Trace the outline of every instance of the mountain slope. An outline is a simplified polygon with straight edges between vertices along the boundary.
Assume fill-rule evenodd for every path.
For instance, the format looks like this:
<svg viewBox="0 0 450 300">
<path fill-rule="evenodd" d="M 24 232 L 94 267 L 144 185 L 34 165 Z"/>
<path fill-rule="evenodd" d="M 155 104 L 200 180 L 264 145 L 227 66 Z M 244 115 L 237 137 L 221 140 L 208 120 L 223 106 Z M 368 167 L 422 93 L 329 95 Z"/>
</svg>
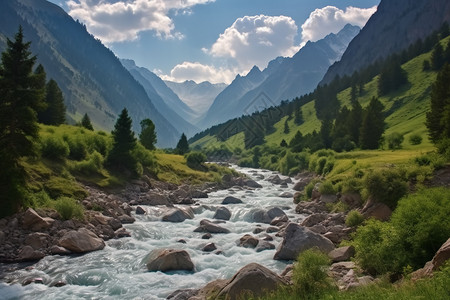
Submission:
<svg viewBox="0 0 450 300">
<path fill-rule="evenodd" d="M 246 114 L 250 114 L 268 107 L 278 105 L 284 100 L 290 100 L 294 98 L 313 91 L 331 64 L 340 58 L 350 41 L 360 30 L 358 26 L 347 25 L 337 34 L 331 34 L 316 42 L 309 42 L 291 58 L 279 58 L 269 63 L 268 67 L 262 72 L 255 68 L 245 77 L 237 77 L 233 83 L 218 96 L 199 126 L 203 128 Z M 251 81 L 251 85 L 246 82 Z"/>
<path fill-rule="evenodd" d="M 223 91 L 227 86 L 227 85 L 223 83 L 215 84 L 205 81 L 197 84 L 197 83 L 191 80 L 187 80 L 181 83 L 169 81 L 165 81 L 166 85 L 185 103 L 195 112 L 197 118 L 202 115 L 208 110 L 212 103 L 219 93 Z"/>
<path fill-rule="evenodd" d="M 122 63 L 131 74 L 144 88 L 148 96 L 154 104 L 157 109 L 171 124 L 185 133 L 189 137 L 196 133 L 199 130 L 184 118 L 186 117 L 193 118 L 193 111 L 174 94 L 157 75 L 145 68 L 139 67 L 136 66 L 133 60 L 121 60 Z"/>
<path fill-rule="evenodd" d="M 443 24 L 444 21 L 450 22 L 450 2 L 447 0 L 398 0 L 394 1 L 388 0 L 382 0 L 379 5 L 377 11 L 368 21 L 364 28 L 361 31 L 352 41 L 343 55 L 341 60 L 329 68 L 321 83 L 322 84 L 331 82 L 336 76 L 351 75 L 355 71 L 367 66 L 388 55 L 393 53 L 397 53 L 405 49 L 419 38 L 424 39 Z"/>
<path fill-rule="evenodd" d="M 0 51 L 5 50 L 6 37 L 13 38 L 20 24 L 24 28 L 25 41 L 32 41 L 31 50 L 37 57 L 37 62 L 43 65 L 49 78 L 55 79 L 63 92 L 68 110 L 69 119 L 79 120 L 84 113 L 88 113 L 95 127 L 106 130 L 111 130 L 121 110 L 126 106 L 133 121 L 133 130 L 140 131 L 139 122 L 145 118 L 151 118 L 155 124 L 158 136 L 158 146 L 164 147 L 175 146 L 180 134 L 156 109 L 143 88 L 122 65 L 115 55 L 100 42 L 87 32 L 86 27 L 75 21 L 58 6 L 43 0 L 9 0 L 0 2 Z"/>
</svg>

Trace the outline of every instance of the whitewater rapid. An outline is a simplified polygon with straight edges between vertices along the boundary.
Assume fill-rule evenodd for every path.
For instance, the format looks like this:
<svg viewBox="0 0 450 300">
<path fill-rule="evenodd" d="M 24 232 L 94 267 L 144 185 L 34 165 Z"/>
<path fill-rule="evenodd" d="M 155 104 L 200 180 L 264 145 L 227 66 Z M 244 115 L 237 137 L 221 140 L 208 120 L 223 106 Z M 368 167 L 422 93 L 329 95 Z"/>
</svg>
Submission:
<svg viewBox="0 0 450 300">
<path fill-rule="evenodd" d="M 276 250 L 266 250 L 258 253 L 254 249 L 239 247 L 236 242 L 246 233 L 261 237 L 266 233 L 252 234 L 253 230 L 258 227 L 265 229 L 271 225 L 251 222 L 250 214 L 252 210 L 260 208 L 265 209 L 276 207 L 283 209 L 290 219 L 296 221 L 303 217 L 295 214 L 292 199 L 279 197 L 282 192 L 294 192 L 290 183 L 286 189 L 264 180 L 277 173 L 265 170 L 234 167 L 238 171 L 245 174 L 263 186 L 259 189 L 241 188 L 236 187 L 211 193 L 207 199 L 196 199 L 200 205 L 192 206 L 196 216 L 181 223 L 161 222 L 161 214 L 167 208 L 143 206 L 147 211 L 147 215 L 133 215 L 137 222 L 123 226 L 131 233 L 131 237 L 109 240 L 104 250 L 93 252 L 78 256 L 48 256 L 28 268 L 5 273 L 0 284 L 0 299 L 164 299 L 172 292 L 178 289 L 200 288 L 210 281 L 229 278 L 244 266 L 252 262 L 261 264 L 278 273 L 285 268 L 286 262 L 274 261 L 273 257 Z M 184 249 L 189 253 L 195 266 L 195 272 L 148 272 L 143 260 L 150 251 L 160 248 Z M 244 204 L 230 204 L 225 206 L 232 212 L 231 220 L 219 225 L 230 230 L 230 234 L 213 234 L 210 240 L 201 239 L 203 234 L 194 232 L 202 219 L 212 219 L 215 211 L 225 197 L 230 195 L 242 200 Z M 213 242 L 221 254 L 202 252 L 203 245 Z M 28 278 L 42 278 L 45 284 L 34 283 L 24 286 L 20 284 Z M 52 288 L 50 284 L 58 281 L 67 282 L 65 286 Z M 282 239 L 270 233 L 274 240 L 270 242 L 278 246 Z M 181 238 L 187 243 L 180 243 Z M 3 264 L 2 269 L 9 267 Z"/>
</svg>

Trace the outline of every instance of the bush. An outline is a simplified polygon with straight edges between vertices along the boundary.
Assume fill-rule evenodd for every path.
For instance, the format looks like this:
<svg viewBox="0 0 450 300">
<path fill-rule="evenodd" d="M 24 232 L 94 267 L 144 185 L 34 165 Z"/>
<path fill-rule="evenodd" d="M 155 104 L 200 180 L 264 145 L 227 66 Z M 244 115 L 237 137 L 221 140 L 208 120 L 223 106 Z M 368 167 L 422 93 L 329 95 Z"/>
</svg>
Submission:
<svg viewBox="0 0 450 300">
<path fill-rule="evenodd" d="M 67 197 L 61 197 L 56 200 L 53 205 L 54 207 L 65 221 L 73 218 L 81 220 L 85 219 L 84 218 L 84 209 L 82 205 L 78 203 L 75 199 Z"/>
<path fill-rule="evenodd" d="M 132 151 L 132 156 L 135 161 L 142 166 L 140 168 L 144 167 L 148 168 L 153 174 L 157 174 L 158 165 L 157 162 L 156 158 L 152 151 L 149 150 L 145 148 L 145 147 L 138 143 L 134 149 Z"/>
<path fill-rule="evenodd" d="M 79 162 L 77 162 L 73 168 L 74 171 L 81 173 L 85 175 L 90 175 L 99 173 L 103 168 L 103 165 L 104 159 L 102 155 L 96 151 L 95 151 L 87 158 L 89 159 Z"/>
<path fill-rule="evenodd" d="M 365 175 L 364 180 L 363 179 L 364 186 L 368 193 L 374 200 L 385 204 L 392 209 L 396 208 L 398 200 L 406 194 L 408 190 L 407 184 L 398 171 L 393 169 L 386 169 L 382 170 L 373 171 Z"/>
<path fill-rule="evenodd" d="M 85 159 L 88 152 L 87 151 L 87 145 L 85 139 L 81 138 L 83 137 L 78 135 L 76 136 L 70 136 L 64 135 L 63 138 L 67 143 L 69 147 L 70 151 L 69 154 L 69 158 L 76 160 L 81 160 Z"/>
<path fill-rule="evenodd" d="M 205 163 L 207 159 L 206 155 L 200 152 L 192 152 L 188 154 L 187 154 L 186 158 L 187 164 L 190 168 L 198 170 L 205 170 L 206 168 L 203 164 Z"/>
<path fill-rule="evenodd" d="M 62 139 L 57 138 L 52 136 L 48 137 L 41 138 L 41 155 L 44 157 L 51 159 L 61 160 L 68 157 L 70 150 L 68 144 Z"/>
<path fill-rule="evenodd" d="M 422 143 L 422 137 L 418 134 L 413 134 L 409 137 L 409 141 L 411 145 L 418 145 Z"/>
<path fill-rule="evenodd" d="M 393 132 L 393 133 L 387 136 L 386 141 L 388 145 L 388 148 L 392 150 L 399 149 L 400 149 L 404 139 L 404 136 L 401 134 L 397 132 Z"/>
<path fill-rule="evenodd" d="M 327 273 L 328 267 L 330 260 L 326 255 L 315 249 L 310 249 L 301 253 L 298 258 L 296 263 L 294 264 L 293 277 L 294 289 L 299 299 L 310 299 L 318 297 L 334 289 L 332 282 Z"/>
<path fill-rule="evenodd" d="M 327 158 L 325 157 L 319 157 L 318 161 L 317 159 L 317 164 L 315 169 L 315 173 L 318 174 L 323 174 L 324 172 L 324 168 L 327 162 Z"/>
<path fill-rule="evenodd" d="M 363 216 L 356 210 L 353 210 L 348 213 L 348 214 L 345 221 L 346 226 L 351 227 L 356 227 L 362 224 L 364 221 L 365 220 Z"/>
<path fill-rule="evenodd" d="M 321 183 L 319 187 L 319 190 L 320 194 L 325 195 L 332 195 L 336 194 L 336 191 L 333 185 L 330 181 L 326 181 L 322 183 Z"/>
<path fill-rule="evenodd" d="M 362 184 L 363 186 L 361 179 L 351 177 L 342 182 L 341 187 L 341 192 L 342 194 L 353 193 L 359 193 L 362 189 Z"/>
</svg>

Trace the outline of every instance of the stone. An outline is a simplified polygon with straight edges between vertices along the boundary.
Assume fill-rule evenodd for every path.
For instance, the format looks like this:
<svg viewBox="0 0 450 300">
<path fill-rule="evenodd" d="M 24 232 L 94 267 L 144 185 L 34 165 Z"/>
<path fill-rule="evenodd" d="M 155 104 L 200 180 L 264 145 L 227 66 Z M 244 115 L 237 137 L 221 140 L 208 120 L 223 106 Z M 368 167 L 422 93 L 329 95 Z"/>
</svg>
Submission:
<svg viewBox="0 0 450 300">
<path fill-rule="evenodd" d="M 55 245 L 53 245 L 50 249 L 50 253 L 53 255 L 66 255 L 71 253 L 72 252 L 67 249 L 66 248 Z"/>
<path fill-rule="evenodd" d="M 131 233 L 126 230 L 126 229 L 122 227 L 122 228 L 119 229 L 114 232 L 114 238 L 116 238 L 131 237 Z"/>
<path fill-rule="evenodd" d="M 125 214 L 121 215 L 118 218 L 122 224 L 130 224 L 135 222 L 135 219 L 132 217 Z"/>
<path fill-rule="evenodd" d="M 50 287 L 61 287 L 66 285 L 68 284 L 64 281 L 61 280 L 54 282 L 50 284 Z"/>
<path fill-rule="evenodd" d="M 26 245 L 28 246 L 24 246 L 20 251 L 18 256 L 19 260 L 24 261 L 30 261 L 39 260 L 45 256 L 45 254 L 41 251 L 36 250 L 31 247 L 32 246 Z"/>
<path fill-rule="evenodd" d="M 362 215 L 366 218 L 374 218 L 381 221 L 388 221 L 390 218 L 392 214 L 392 210 L 385 204 L 381 203 L 373 203 L 372 201 L 368 201 L 368 202 L 365 206 L 362 211 Z"/>
<path fill-rule="evenodd" d="M 279 197 L 284 198 L 293 198 L 294 195 L 290 192 L 281 192 L 283 193 L 279 194 Z"/>
<path fill-rule="evenodd" d="M 355 252 L 355 250 L 353 246 L 344 246 L 346 247 L 342 247 L 335 249 L 328 253 L 328 257 L 334 262 L 347 261 L 354 256 Z"/>
<path fill-rule="evenodd" d="M 276 290 L 279 286 L 288 284 L 285 280 L 267 268 L 256 263 L 252 263 L 245 266 L 237 272 L 220 292 L 217 297 L 217 299 L 227 299 L 234 300 L 247 298 L 250 296 L 256 298 L 262 296 L 266 293 Z"/>
<path fill-rule="evenodd" d="M 328 239 L 324 237 L 319 234 L 313 232 L 306 228 L 294 223 L 289 223 L 285 230 L 285 235 L 282 242 L 279 246 L 274 256 L 274 260 L 295 260 L 301 252 L 315 247 L 324 253 L 328 253 L 335 248 L 334 244 Z"/>
<path fill-rule="evenodd" d="M 196 230 L 195 228 L 194 232 L 200 232 L 219 233 L 230 233 L 230 231 L 229 230 L 218 225 L 208 220 L 204 219 L 200 221 L 200 225 Z"/>
<path fill-rule="evenodd" d="M 230 280 L 224 279 L 217 279 L 207 284 L 202 288 L 200 289 L 196 295 L 189 298 L 189 300 L 199 300 L 212 299 L 216 299 L 217 294 L 224 288 L 229 281 Z"/>
<path fill-rule="evenodd" d="M 199 291 L 198 289 L 183 289 L 181 290 L 177 290 L 170 294 L 166 299 L 169 300 L 187 300 L 197 295 Z"/>
<path fill-rule="evenodd" d="M 136 214 L 138 215 L 142 215 L 146 213 L 146 212 L 141 206 L 137 206 L 136 209 Z"/>
<path fill-rule="evenodd" d="M 267 214 L 271 220 L 277 217 L 279 217 L 286 216 L 285 212 L 281 209 L 277 207 L 276 207 L 269 209 L 267 212 Z"/>
<path fill-rule="evenodd" d="M 173 209 L 162 217 L 162 221 L 167 222 L 173 222 L 175 223 L 182 222 L 187 219 L 193 219 L 194 215 L 191 209 L 180 208 L 176 208 L 174 209 Z"/>
<path fill-rule="evenodd" d="M 250 218 L 252 222 L 269 224 L 270 223 L 272 219 L 268 216 L 267 211 L 266 211 L 263 209 L 254 209 L 250 211 Z"/>
<path fill-rule="evenodd" d="M 34 250 L 36 250 L 47 247 L 47 243 L 50 238 L 49 234 L 41 233 L 36 232 L 36 233 L 29 234 L 25 239 L 24 244 L 27 245 L 31 246 Z"/>
<path fill-rule="evenodd" d="M 179 270 L 194 271 L 194 265 L 189 255 L 185 250 L 167 249 L 156 249 L 151 252 L 146 258 L 146 266 L 149 271 L 159 271 L 163 272 L 172 271 L 181 271 Z"/>
<path fill-rule="evenodd" d="M 6 235 L 3 231 L 0 231 L 0 244 L 1 244 L 5 241 Z"/>
<path fill-rule="evenodd" d="M 281 177 L 280 179 L 279 175 L 273 175 L 271 176 L 266 180 L 273 184 L 281 184 L 282 182 Z"/>
<path fill-rule="evenodd" d="M 244 180 L 243 184 L 248 187 L 255 188 L 262 188 L 262 185 L 261 185 L 255 181 L 251 179 L 247 179 L 249 180 Z"/>
<path fill-rule="evenodd" d="M 438 269 L 449 259 L 450 259 L 450 237 L 440 248 L 436 253 L 431 262 L 432 262 L 433 266 L 433 270 L 437 270 Z"/>
<path fill-rule="evenodd" d="M 24 229 L 29 229 L 33 231 L 41 231 L 50 228 L 54 221 L 54 219 L 46 217 L 47 218 L 42 218 L 36 211 L 31 208 L 28 208 L 24 213 L 22 217 L 22 225 Z"/>
<path fill-rule="evenodd" d="M 325 195 L 321 195 L 319 199 L 319 201 L 321 201 L 325 203 L 335 203 L 337 200 L 338 199 L 336 195 L 331 194 L 327 194 Z"/>
<path fill-rule="evenodd" d="M 259 241 L 259 239 L 255 237 L 248 234 L 247 234 L 240 238 L 239 242 L 239 246 L 246 248 L 254 248 L 258 245 Z"/>
<path fill-rule="evenodd" d="M 302 221 L 301 226 L 310 227 L 311 227 L 320 223 L 327 219 L 328 215 L 324 213 L 317 213 L 309 216 Z"/>
<path fill-rule="evenodd" d="M 170 204 L 170 202 L 168 196 L 155 192 L 154 192 L 151 191 L 146 194 L 144 200 L 143 198 L 142 204 L 151 205 L 151 206 L 162 205 L 166 205 Z"/>
<path fill-rule="evenodd" d="M 122 223 L 120 222 L 121 221 L 115 218 L 112 218 L 108 223 L 108 224 L 114 231 L 117 230 L 122 227 Z"/>
<path fill-rule="evenodd" d="M 361 197 L 359 193 L 346 193 L 341 196 L 340 201 L 348 206 L 350 209 L 359 207 L 362 203 L 363 202 Z"/>
<path fill-rule="evenodd" d="M 242 200 L 239 199 L 235 197 L 231 196 L 227 196 L 222 202 L 223 205 L 232 204 L 238 204 L 243 203 Z"/>
<path fill-rule="evenodd" d="M 276 217 L 271 221 L 270 225 L 277 226 L 279 226 L 283 224 L 288 222 L 289 220 L 289 219 L 287 215 L 283 215 L 283 216 Z"/>
<path fill-rule="evenodd" d="M 307 179 L 305 179 L 307 178 L 299 180 L 296 184 L 295 184 L 293 188 L 295 191 L 299 191 L 299 192 L 303 191 L 305 187 L 309 184 L 310 180 L 309 178 Z"/>
<path fill-rule="evenodd" d="M 217 248 L 214 243 L 209 243 L 205 245 L 202 249 L 202 251 L 207 252 L 211 252 L 217 249 Z"/>
<path fill-rule="evenodd" d="M 77 230 L 79 231 L 72 230 L 64 234 L 62 238 L 58 240 L 58 245 L 67 249 L 73 252 L 82 253 L 104 249 L 105 245 L 104 241 L 98 237 L 95 233 L 85 228 L 81 228 Z"/>
<path fill-rule="evenodd" d="M 256 252 L 262 252 L 262 251 L 275 249 L 275 245 L 266 241 L 260 241 L 255 249 Z"/>
<path fill-rule="evenodd" d="M 258 227 L 254 229 L 252 233 L 254 234 L 258 234 L 264 231 L 264 229 L 260 227 Z"/>
<path fill-rule="evenodd" d="M 320 224 L 316 225 L 315 225 L 311 227 L 309 227 L 307 228 L 314 232 L 321 234 L 325 234 L 327 232 L 327 228 L 323 225 Z"/>
<path fill-rule="evenodd" d="M 271 226 L 270 228 L 269 226 L 266 230 L 267 233 L 272 233 L 279 232 L 280 229 L 276 227 Z"/>
<path fill-rule="evenodd" d="M 219 207 L 216 211 L 213 217 L 213 219 L 230 220 L 231 216 L 231 214 L 230 210 L 225 207 Z"/>
<path fill-rule="evenodd" d="M 212 238 L 212 237 L 211 233 L 207 233 L 203 235 L 202 238 L 203 239 L 208 239 Z"/>
</svg>

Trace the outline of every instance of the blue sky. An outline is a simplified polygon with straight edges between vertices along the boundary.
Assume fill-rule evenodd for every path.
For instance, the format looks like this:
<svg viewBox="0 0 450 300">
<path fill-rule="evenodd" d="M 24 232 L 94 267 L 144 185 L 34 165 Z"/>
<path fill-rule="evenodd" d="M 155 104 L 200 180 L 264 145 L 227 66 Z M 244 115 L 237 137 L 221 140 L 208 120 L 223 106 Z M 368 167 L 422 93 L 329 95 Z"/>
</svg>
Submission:
<svg viewBox="0 0 450 300">
<path fill-rule="evenodd" d="M 85 24 L 90 32 L 103 41 L 118 57 L 133 59 L 137 65 L 150 69 L 165 79 L 180 81 L 190 79 L 200 82 L 205 80 L 229 83 L 238 73 L 244 75 L 255 65 L 262 69 L 266 67 L 268 62 L 278 56 L 292 56 L 308 40 L 317 40 L 332 32 L 337 32 L 347 23 L 363 26 L 381 0 L 378 0 L 197 0 L 49 0 L 59 5 L 74 18 Z"/>
</svg>

